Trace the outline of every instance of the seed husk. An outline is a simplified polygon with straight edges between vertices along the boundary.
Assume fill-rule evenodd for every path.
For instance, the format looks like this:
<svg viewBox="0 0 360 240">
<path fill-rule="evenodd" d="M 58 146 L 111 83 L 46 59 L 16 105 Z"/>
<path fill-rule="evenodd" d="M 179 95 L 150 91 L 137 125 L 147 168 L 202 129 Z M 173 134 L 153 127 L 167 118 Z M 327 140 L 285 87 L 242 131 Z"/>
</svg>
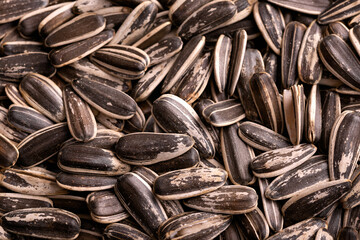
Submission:
<svg viewBox="0 0 360 240">
<path fill-rule="evenodd" d="M 0 24 L 11 22 L 21 18 L 23 16 L 28 13 L 37 9 L 45 7 L 49 2 L 48 0 L 34 0 L 36 1 L 28 0 L 18 0 L 9 2 L 6 0 L 2 0 L 0 3 L 1 6 L 3 6 L 0 10 Z"/>
<path fill-rule="evenodd" d="M 216 213 L 229 214 L 242 214 L 247 213 L 253 211 L 257 207 L 257 203 L 258 197 L 254 189 L 249 187 L 238 185 L 233 185 L 229 186 L 225 186 L 221 187 L 216 190 L 209 193 L 204 194 L 200 196 L 186 199 L 182 202 L 189 207 L 200 211 Z"/>
<path fill-rule="evenodd" d="M 16 145 L 18 143 L 28 136 L 28 134 L 24 132 L 18 130 L 8 123 L 7 117 L 8 111 L 6 108 L 2 107 L 0 107 L 0 134 L 1 134 L 7 138 Z"/>
<path fill-rule="evenodd" d="M 248 239 L 266 239 L 269 235 L 270 232 L 268 224 L 266 219 L 264 215 L 260 209 L 256 207 L 256 209 L 248 213 L 237 215 L 235 219 L 236 219 L 239 224 L 239 230 L 241 231 L 242 235 L 246 237 Z"/>
<path fill-rule="evenodd" d="M 4 136 L 5 135 L 0 134 L 0 166 L 3 168 L 11 167 L 11 166 L 15 165 L 16 162 L 19 156 L 19 152 L 16 146 L 8 139 Z"/>
<path fill-rule="evenodd" d="M 138 47 L 141 49 L 145 49 L 156 43 L 160 40 L 167 36 L 171 31 L 172 25 L 170 21 L 166 21 L 155 28 L 151 29 L 151 31 L 137 41 L 131 46 Z"/>
<path fill-rule="evenodd" d="M 269 2 L 288 9 L 306 14 L 317 15 L 321 13 L 325 10 L 331 5 L 331 1 L 329 0 L 306 0 L 301 2 L 294 0 L 269 0 Z"/>
<path fill-rule="evenodd" d="M 111 189 L 115 186 L 116 180 L 116 178 L 108 176 L 94 175 L 86 175 L 60 172 L 56 177 L 56 182 L 61 188 L 66 189 L 73 191 L 97 191 Z"/>
<path fill-rule="evenodd" d="M 103 236 L 104 239 L 118 239 L 127 238 L 131 240 L 136 240 L 134 239 L 141 240 L 151 240 L 152 238 L 146 234 L 139 230 L 129 225 L 120 223 L 112 223 L 107 226 L 104 231 Z"/>
<path fill-rule="evenodd" d="M 179 26 L 195 11 L 206 4 L 209 1 L 204 0 L 194 1 L 184 0 L 180 0 L 182 1 L 175 1 L 175 3 L 170 7 L 169 12 L 169 18 L 173 23 L 174 25 Z"/>
<path fill-rule="evenodd" d="M 112 6 L 112 2 L 108 0 L 77 0 L 74 5 L 72 9 L 73 12 L 77 14 L 81 14 L 83 13 L 96 11 L 96 10 Z"/>
<path fill-rule="evenodd" d="M 81 223 L 80 218 L 76 215 L 70 212 L 61 209 L 53 208 L 30 208 L 28 209 L 22 209 L 13 211 L 5 214 L 1 218 L 4 229 L 10 232 L 25 236 L 45 238 L 48 239 L 60 239 L 64 238 L 71 239 L 75 239 L 78 235 L 80 231 L 80 227 Z"/>
<path fill-rule="evenodd" d="M 28 208 L 53 207 L 53 203 L 49 198 L 40 196 L 35 196 L 23 194 L 15 193 L 0 193 L 0 210 L 2 214 L 15 210 Z"/>
<path fill-rule="evenodd" d="M 341 199 L 344 209 L 351 209 L 359 205 L 360 203 L 360 175 L 357 175 L 357 177 L 353 179 L 352 180 L 352 186 L 350 192 L 346 194 L 342 200 Z"/>
<path fill-rule="evenodd" d="M 214 51 L 214 71 L 215 81 L 218 88 L 221 93 L 225 90 L 227 84 L 227 78 L 228 72 L 231 53 L 232 47 L 231 38 L 224 35 L 220 35 L 216 44 Z"/>
<path fill-rule="evenodd" d="M 333 2 L 329 7 L 318 16 L 318 22 L 321 24 L 327 24 L 333 22 L 342 20 L 356 15 L 360 13 L 360 5 L 358 1 L 354 0 L 345 0 L 343 1 Z"/>
</svg>

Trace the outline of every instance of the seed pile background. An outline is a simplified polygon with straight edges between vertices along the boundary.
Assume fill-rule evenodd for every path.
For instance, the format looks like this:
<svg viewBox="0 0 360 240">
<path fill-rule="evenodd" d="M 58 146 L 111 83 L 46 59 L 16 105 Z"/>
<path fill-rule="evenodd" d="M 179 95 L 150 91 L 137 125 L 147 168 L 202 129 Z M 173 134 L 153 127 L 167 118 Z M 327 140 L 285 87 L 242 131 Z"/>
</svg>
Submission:
<svg viewBox="0 0 360 240">
<path fill-rule="evenodd" d="M 360 99 L 360 0 L 264 0 L 82 0 L 73 1 L 51 0 L 0 0 L 0 239 L 205 239 L 235 240 L 240 239 L 360 239 L 360 233 Z"/>
</svg>

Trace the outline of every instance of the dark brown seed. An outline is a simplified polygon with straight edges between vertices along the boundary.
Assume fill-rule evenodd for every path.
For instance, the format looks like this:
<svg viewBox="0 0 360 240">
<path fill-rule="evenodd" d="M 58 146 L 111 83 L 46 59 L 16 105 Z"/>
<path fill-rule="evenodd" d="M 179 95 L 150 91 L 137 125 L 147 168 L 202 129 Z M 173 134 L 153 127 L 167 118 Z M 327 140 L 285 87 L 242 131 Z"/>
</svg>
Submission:
<svg viewBox="0 0 360 240">
<path fill-rule="evenodd" d="M 342 20 L 356 15 L 360 13 L 360 3 L 356 0 L 346 0 L 342 1 L 336 1 L 332 3 L 329 7 L 318 16 L 318 22 L 321 24 L 327 24 L 333 22 Z"/>
<path fill-rule="evenodd" d="M 329 35 L 333 34 L 337 35 L 342 38 L 345 42 L 349 43 L 350 42 L 349 35 L 349 30 L 345 24 L 339 21 L 337 22 L 330 23 L 326 29 L 325 35 Z"/>
<path fill-rule="evenodd" d="M 226 171 L 221 169 L 215 168 L 194 168 L 190 169 L 184 169 L 168 172 L 156 178 L 153 189 L 155 194 L 159 199 L 166 200 L 176 200 L 188 198 L 198 196 L 215 190 L 219 188 L 224 185 L 228 175 Z"/>
<path fill-rule="evenodd" d="M 228 72 L 231 53 L 232 47 L 231 38 L 224 35 L 220 35 L 216 44 L 214 51 L 214 71 L 215 81 L 219 91 L 220 92 L 222 93 L 225 89 L 227 84 L 227 78 Z"/>
<path fill-rule="evenodd" d="M 73 191 L 97 191 L 102 190 L 111 189 L 115 186 L 116 180 L 116 178 L 107 176 L 94 175 L 90 175 L 74 174 L 70 173 L 60 172 L 56 177 L 56 183 L 62 188 L 67 189 Z"/>
<path fill-rule="evenodd" d="M 28 208 L 53 207 L 53 203 L 49 198 L 45 197 L 28 195 L 24 194 L 14 193 L 0 193 L 0 209 L 1 213 L 6 213 L 15 210 Z"/>
<path fill-rule="evenodd" d="M 5 135 L 0 134 L 0 166 L 3 168 L 11 167 L 11 166 L 15 165 L 16 162 L 19 156 L 19 153 L 17 147 L 8 139 L 4 136 Z"/>
<path fill-rule="evenodd" d="M 135 228 L 129 225 L 120 223 L 115 223 L 108 225 L 105 229 L 103 234 L 103 238 L 106 240 L 124 239 L 135 240 L 151 240 L 152 238 L 146 234 Z"/>
<path fill-rule="evenodd" d="M 316 143 L 320 140 L 322 128 L 322 112 L 321 99 L 319 86 L 317 84 L 312 86 L 310 94 L 308 97 L 307 102 L 305 117 L 305 136 L 308 142 L 312 143 Z"/>
<path fill-rule="evenodd" d="M 2 222 L 2 226 L 9 232 L 21 235 L 34 237 L 38 237 L 48 239 L 61 239 L 59 238 L 75 239 L 78 235 L 80 231 L 80 224 L 81 226 L 80 218 L 76 215 L 70 212 L 61 209 L 53 208 L 30 208 L 26 209 L 22 209 L 13 211 L 6 214 L 1 218 Z"/>
<path fill-rule="evenodd" d="M 260 209 L 256 207 L 256 209 L 248 213 L 237 215 L 235 219 L 236 219 L 239 224 L 239 229 L 244 237 L 248 239 L 266 239 L 269 235 L 270 232 L 268 224 L 266 219 L 264 215 Z"/>
<path fill-rule="evenodd" d="M 95 10 L 101 9 L 112 6 L 112 2 L 108 0 L 77 0 L 74 5 L 72 9 L 73 12 L 77 14 L 81 14 L 83 13 L 97 11 Z"/>
<path fill-rule="evenodd" d="M 306 14 L 317 15 L 321 13 L 325 10 L 330 6 L 331 2 L 330 0 L 307 0 L 300 2 L 296 0 L 269 0 L 269 2 L 273 3 L 281 7 L 287 8 L 294 11 L 300 12 Z"/>
<path fill-rule="evenodd" d="M 194 12 L 209 2 L 205 0 L 192 1 L 190 0 L 182 0 L 180 1 L 175 1 L 175 3 L 170 7 L 169 12 L 169 18 L 172 22 L 174 25 L 179 26 Z"/>
<path fill-rule="evenodd" d="M 0 6 L 2 6 L 0 9 L 0 24 L 11 22 L 15 20 L 19 19 L 24 15 L 28 13 L 37 9 L 45 7 L 48 3 L 50 1 L 46 0 L 12 0 L 14 1 L 1 0 L 0 2 Z"/>
<path fill-rule="evenodd" d="M 19 143 L 18 147 L 20 155 L 19 160 L 18 158 L 19 165 L 26 167 L 31 167 L 37 165 L 55 155 L 60 149 L 61 144 L 70 138 L 71 136 L 66 123 L 58 123 L 34 132 Z M 51 139 L 51 141 L 48 140 Z"/>
<path fill-rule="evenodd" d="M 151 45 L 155 44 L 162 39 L 168 34 L 172 31 L 171 30 L 172 25 L 170 21 L 167 21 L 163 23 L 155 28 L 154 28 L 148 33 L 137 41 L 137 42 L 132 45 L 135 47 L 137 47 L 141 49 L 144 49 L 151 46 Z"/>
</svg>

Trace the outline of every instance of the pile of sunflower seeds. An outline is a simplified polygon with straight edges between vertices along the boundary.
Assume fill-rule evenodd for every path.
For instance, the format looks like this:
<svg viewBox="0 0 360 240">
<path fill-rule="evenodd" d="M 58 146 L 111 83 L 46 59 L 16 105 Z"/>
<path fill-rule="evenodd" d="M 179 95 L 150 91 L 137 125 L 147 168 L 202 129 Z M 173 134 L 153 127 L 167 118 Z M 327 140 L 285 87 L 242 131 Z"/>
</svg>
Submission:
<svg viewBox="0 0 360 240">
<path fill-rule="evenodd" d="M 0 239 L 119 239 L 136 240 L 201 239 L 205 240 L 276 239 L 360 239 L 360 0 L 150 0 L 0 0 Z"/>
</svg>

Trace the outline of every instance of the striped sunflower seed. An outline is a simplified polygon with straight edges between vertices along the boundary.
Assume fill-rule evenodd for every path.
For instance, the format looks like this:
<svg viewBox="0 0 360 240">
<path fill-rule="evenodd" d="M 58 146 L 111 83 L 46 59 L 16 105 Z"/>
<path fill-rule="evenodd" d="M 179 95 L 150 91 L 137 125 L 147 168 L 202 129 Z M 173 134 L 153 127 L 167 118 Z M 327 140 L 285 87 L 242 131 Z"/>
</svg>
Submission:
<svg viewBox="0 0 360 240">
<path fill-rule="evenodd" d="M 162 93 L 168 92 L 185 73 L 189 70 L 191 66 L 200 55 L 205 45 L 205 37 L 199 35 L 199 36 L 194 37 L 186 44 L 177 57 L 172 67 L 164 80 L 162 87 Z"/>
<path fill-rule="evenodd" d="M 240 240 L 243 238 L 241 238 L 242 236 L 238 229 L 239 228 L 237 223 L 234 221 L 232 221 L 229 227 L 224 231 L 220 234 L 219 239 L 222 240 Z"/>
<path fill-rule="evenodd" d="M 265 126 L 270 128 L 276 132 L 281 133 L 283 132 L 284 125 L 283 112 L 281 103 L 279 93 L 275 84 L 270 75 L 265 72 L 254 74 L 249 83 L 252 96 L 254 102 L 261 120 Z"/>
<path fill-rule="evenodd" d="M 74 17 L 75 17 L 75 15 L 72 11 L 72 7 L 74 6 L 75 2 L 66 2 L 63 6 L 57 9 L 44 18 L 39 24 L 38 27 L 38 31 L 40 35 L 44 38 L 45 38 L 54 30 L 61 25 Z"/>
<path fill-rule="evenodd" d="M 326 221 L 318 218 L 311 218 L 306 220 L 305 220 L 293 225 L 289 226 L 278 233 L 277 233 L 273 235 L 268 238 L 270 240 L 284 240 L 293 238 L 294 239 L 310 239 L 315 235 L 318 230 L 322 228 L 327 227 Z"/>
<path fill-rule="evenodd" d="M 207 3 L 194 12 L 188 17 L 186 19 L 179 27 L 177 31 L 177 35 L 184 39 L 188 40 L 192 37 L 198 35 L 204 34 L 208 32 L 212 31 L 213 27 L 223 23 L 231 19 L 235 15 L 236 11 L 236 7 L 232 1 L 226 0 L 216 0 Z"/>
<path fill-rule="evenodd" d="M 332 236 L 326 228 L 320 228 L 317 232 L 315 236 L 315 240 L 333 240 L 333 237 Z"/>
<path fill-rule="evenodd" d="M 209 157 L 214 156 L 215 152 L 214 144 L 209 132 L 201 121 L 199 117 L 192 107 L 187 103 L 178 97 L 170 94 L 166 94 L 161 96 L 161 97 L 154 101 L 153 106 L 152 113 L 157 123 L 163 129 L 167 132 L 174 133 L 181 133 L 190 135 L 195 141 L 195 146 L 201 155 L 205 157 Z"/>
<path fill-rule="evenodd" d="M 275 149 L 287 147 L 291 145 L 289 139 L 278 133 L 274 132 L 274 131 L 259 124 L 249 121 L 245 121 L 240 124 L 238 132 L 240 138 L 250 146 L 256 149 L 263 151 L 275 150 Z"/>
<path fill-rule="evenodd" d="M 358 239 L 359 237 L 357 229 L 355 229 L 351 227 L 345 227 L 341 229 L 338 235 L 338 239 L 340 240 L 345 239 Z"/>
<path fill-rule="evenodd" d="M 219 37 L 214 50 L 214 71 L 215 81 L 218 88 L 221 93 L 225 90 L 227 84 L 227 79 L 229 67 L 230 58 L 231 54 L 232 46 L 231 38 L 226 36 L 222 34 Z"/>
<path fill-rule="evenodd" d="M 312 86 L 311 91 L 309 97 L 308 95 L 305 117 L 305 137 L 309 143 L 315 143 L 319 141 L 321 136 L 322 126 L 322 109 L 320 91 L 319 87 L 317 84 L 313 85 Z"/>
<path fill-rule="evenodd" d="M 57 195 L 66 194 L 69 192 L 56 184 L 54 176 L 38 171 L 33 168 L 26 171 L 20 169 L 16 169 L 12 168 L 4 170 L 0 173 L 0 181 L 2 186 L 12 191 L 19 193 L 38 196 L 45 195 Z"/>
<path fill-rule="evenodd" d="M 107 128 L 115 131 L 119 132 L 123 131 L 125 124 L 125 120 L 118 119 L 112 118 L 102 113 L 100 113 L 96 116 L 96 120 Z"/>
<path fill-rule="evenodd" d="M 320 14 L 330 6 L 331 2 L 330 0 L 306 0 L 301 2 L 294 0 L 270 0 L 268 1 L 281 7 L 282 7 L 295 11 L 307 14 L 316 15 Z"/>
<path fill-rule="evenodd" d="M 303 82 L 309 84 L 317 84 L 321 80 L 322 74 L 322 67 L 319 56 L 317 51 L 317 47 L 322 37 L 322 33 L 321 28 L 318 23 L 314 20 L 307 29 L 304 35 L 298 55 L 297 66 L 299 79 Z"/>
<path fill-rule="evenodd" d="M 136 109 L 136 102 L 129 96 L 125 93 L 108 85 L 97 82 L 84 78 L 74 80 L 71 85 L 76 92 L 81 97 L 90 105 L 107 116 L 118 119 L 128 119 L 134 116 Z"/>
<path fill-rule="evenodd" d="M 159 199 L 166 200 L 176 200 L 188 198 L 198 196 L 215 190 L 219 188 L 224 185 L 226 180 L 228 176 L 227 172 L 221 169 L 215 168 L 193 168 L 189 169 L 184 169 L 172 171 L 159 176 L 155 180 L 153 189 L 155 194 Z"/>
<path fill-rule="evenodd" d="M 45 128 L 39 130 L 31 134 L 20 142 L 18 146 L 19 153 L 20 155 L 18 161 L 19 165 L 26 167 L 32 167 L 37 165 L 45 161 L 56 154 L 60 149 L 61 144 L 70 138 L 71 136 L 66 123 L 58 123 Z M 50 142 L 49 139 L 53 139 Z"/>
<path fill-rule="evenodd" d="M 358 1 L 354 0 L 345 0 L 343 1 L 333 2 L 329 7 L 318 16 L 318 22 L 321 24 L 328 24 L 332 22 L 338 21 L 354 16 L 360 13 L 360 4 Z"/>
<path fill-rule="evenodd" d="M 183 46 L 183 43 L 180 37 L 167 37 L 163 39 L 152 45 L 148 47 L 144 50 L 148 55 L 150 59 L 150 66 L 153 66 L 163 62 L 171 58 L 181 51 Z"/>
<path fill-rule="evenodd" d="M 344 209 L 351 209 L 359 205 L 360 203 L 360 174 L 355 177 L 357 178 L 352 179 L 352 186 L 350 192 L 346 194 L 342 200 L 341 199 L 342 203 Z"/>
<path fill-rule="evenodd" d="M 208 84 L 211 75 L 213 71 L 212 56 L 211 52 L 204 52 L 194 63 L 190 69 L 175 85 L 170 91 L 170 93 L 174 94 L 185 100 L 187 103 L 191 104 L 197 100 L 201 96 L 205 89 Z"/>
<path fill-rule="evenodd" d="M 114 6 L 110 7 L 105 7 L 94 11 L 95 13 L 104 17 L 106 21 L 106 29 L 118 29 L 125 20 L 127 16 L 131 13 L 132 9 L 128 7 L 122 6 Z"/>
<path fill-rule="evenodd" d="M 186 199 L 182 202 L 189 207 L 200 211 L 216 213 L 229 214 L 242 214 L 250 212 L 254 210 L 257 206 L 258 196 L 253 188 L 239 185 L 230 185 L 221 187 L 214 191 L 204 194 L 200 196 Z"/>
<path fill-rule="evenodd" d="M 64 107 L 63 96 L 61 89 L 50 79 L 42 75 L 34 73 L 29 73 L 24 77 L 19 86 L 19 89 L 22 95 L 29 105 L 30 105 L 50 119 L 56 122 L 60 122 L 64 120 L 66 116 Z"/>
<path fill-rule="evenodd" d="M 289 198 L 294 196 L 302 191 L 311 187 L 316 184 L 330 181 L 328 163 L 327 159 L 325 155 L 318 156 L 314 156 L 306 162 L 299 166 L 279 176 L 273 180 L 267 188 L 265 194 L 267 198 L 274 200 L 281 200 Z"/>
<path fill-rule="evenodd" d="M 24 15 L 30 12 L 46 6 L 49 2 L 48 0 L 34 0 L 36 1 L 28 0 L 16 0 L 9 2 L 6 0 L 1 0 L 0 4 L 2 7 L 0 10 L 0 24 L 11 22 L 19 19 Z"/>
<path fill-rule="evenodd" d="M 70 133 L 76 140 L 86 142 L 90 141 L 96 137 L 97 129 L 95 117 L 88 104 L 78 96 L 70 86 L 66 86 L 63 90 L 63 94 L 64 102 L 66 117 Z"/>
<path fill-rule="evenodd" d="M 283 94 L 284 117 L 287 130 L 290 140 L 293 145 L 297 145 L 301 142 L 304 129 L 305 115 L 304 117 L 305 107 L 305 97 L 303 85 L 293 85 L 288 89 L 284 89 Z M 312 122 L 313 125 L 317 123 Z M 311 114 L 310 111 L 309 109 L 309 114 Z"/>
<path fill-rule="evenodd" d="M 291 198 L 284 204 L 282 208 L 282 212 L 286 220 L 292 222 L 298 222 L 315 216 L 327 207 L 331 205 L 337 201 L 348 192 L 351 188 L 351 181 L 346 179 L 342 179 L 334 181 L 326 182 L 317 184 L 304 191 L 303 191 Z M 298 214 L 300 210 L 301 214 Z"/>
<path fill-rule="evenodd" d="M 357 129 L 360 119 L 360 112 L 345 111 L 337 118 L 332 128 L 329 143 L 329 166 L 330 178 L 331 180 L 346 179 L 350 179 L 351 176 L 356 166 L 356 163 L 360 153 L 358 149 L 359 148 L 360 140 L 357 135 L 355 129 Z"/>
<path fill-rule="evenodd" d="M 326 68 L 340 80 L 348 86 L 356 90 L 360 91 L 360 79 L 356 73 L 358 68 L 360 70 L 360 62 L 355 54 L 345 41 L 338 36 L 333 34 L 323 38 L 318 47 L 319 55 Z M 344 59 L 345 55 L 347 57 Z"/>
<path fill-rule="evenodd" d="M 169 10 L 169 18 L 172 22 L 174 25 L 179 26 L 189 17 L 190 17 L 192 13 L 200 8 L 209 2 L 205 0 L 194 1 L 188 0 L 176 0 Z"/>
<path fill-rule="evenodd" d="M 348 209 L 344 211 L 343 220 L 343 226 L 348 226 L 352 227 L 356 229 L 359 229 L 360 223 L 360 217 L 359 213 L 360 209 L 360 206 L 357 206 L 350 209 Z"/>
<path fill-rule="evenodd" d="M 96 35 L 86 39 L 67 45 L 59 49 L 54 49 L 49 53 L 49 57 L 51 64 L 57 68 L 59 68 L 72 63 L 89 55 L 102 47 L 108 43 L 113 38 L 114 32 L 111 28 L 110 30 L 105 30 Z"/>
<path fill-rule="evenodd" d="M 259 239 L 257 240 L 265 239 L 269 236 L 270 230 L 266 219 L 264 215 L 260 209 L 256 207 L 256 209 L 250 212 L 236 216 L 235 220 L 239 223 L 239 229 L 244 237 L 248 239 Z"/>
<path fill-rule="evenodd" d="M 8 84 L 5 87 L 5 91 L 6 95 L 14 104 L 24 106 L 28 106 L 25 99 L 24 99 L 19 91 L 18 87 L 14 85 Z"/>
<path fill-rule="evenodd" d="M 4 37 L 16 27 L 17 23 L 18 22 L 10 22 L 8 23 L 0 24 L 0 39 L 2 39 Z"/>
<path fill-rule="evenodd" d="M 328 149 L 330 136 L 332 128 L 336 120 L 341 113 L 341 105 L 340 98 L 339 94 L 333 91 L 328 91 L 326 94 L 322 110 L 322 129 L 321 133 L 320 146 L 323 150 L 327 151 Z"/>
<path fill-rule="evenodd" d="M 255 176 L 262 178 L 266 178 L 275 177 L 285 173 L 295 168 L 305 162 L 309 160 L 312 155 L 314 155 L 317 149 L 315 145 L 309 144 L 299 144 L 301 145 L 292 146 L 269 151 L 266 152 L 259 155 L 254 158 L 251 164 L 251 167 Z"/>
<path fill-rule="evenodd" d="M 334 237 L 338 236 L 338 234 L 342 226 L 343 218 L 343 209 L 341 205 L 337 204 L 335 204 L 335 208 L 333 210 L 329 215 L 326 220 L 328 224 L 327 230 L 328 229 L 330 234 Z"/>
<path fill-rule="evenodd" d="M 142 37 L 151 27 L 155 19 L 158 9 L 155 4 L 151 1 L 144 1 L 136 7 L 127 17 L 116 33 L 110 44 L 116 44 L 118 43 L 126 45 L 130 45 L 134 43 Z"/>
<path fill-rule="evenodd" d="M 134 116 L 129 119 L 125 121 L 125 125 L 123 130 L 125 134 L 126 133 L 140 132 L 144 128 L 146 120 L 143 112 L 139 106 L 136 106 L 136 111 Z"/>
<path fill-rule="evenodd" d="M 251 161 L 255 156 L 253 149 L 244 143 L 239 137 L 237 133 L 238 127 L 237 123 L 227 127 L 222 128 L 220 132 L 221 144 L 221 151 L 225 168 L 229 174 L 229 178 L 233 184 L 246 185 L 253 184 L 256 180 L 253 176 L 250 170 L 250 165 Z"/>
<path fill-rule="evenodd" d="M 226 215 L 209 213 L 201 212 L 185 212 L 187 213 L 180 214 L 169 219 L 161 224 L 158 231 L 158 235 L 160 240 L 168 240 L 176 238 L 180 240 L 187 239 L 213 239 L 226 229 L 230 224 L 232 219 L 231 215 Z"/>
<path fill-rule="evenodd" d="M 72 11 L 76 14 L 81 14 L 83 13 L 97 11 L 95 10 L 101 9 L 112 6 L 112 2 L 108 0 L 77 0 L 74 5 L 72 9 Z"/>
<path fill-rule="evenodd" d="M 151 240 L 152 238 L 148 235 L 129 225 L 120 223 L 112 223 L 114 224 L 109 224 L 105 229 L 103 235 L 103 239 L 108 240 L 124 239 L 126 238 L 130 240 Z"/>
<path fill-rule="evenodd" d="M 105 27 L 105 19 L 100 15 L 93 13 L 84 13 L 74 18 L 58 27 L 47 36 L 44 41 L 45 46 L 50 47 L 57 47 L 80 41 L 94 36 L 101 32 Z"/>
<path fill-rule="evenodd" d="M 349 30 L 346 25 L 341 22 L 337 21 L 339 22 L 334 22 L 329 24 L 327 28 L 326 27 L 325 35 L 335 34 L 342 38 L 345 42 L 350 43 L 349 34 Z"/>
<path fill-rule="evenodd" d="M 282 230 L 283 228 L 284 221 L 283 216 L 282 216 L 279 202 L 273 201 L 267 198 L 266 195 L 266 189 L 268 188 L 269 184 L 269 183 L 268 179 L 264 179 L 258 178 L 259 183 L 259 187 L 263 206 L 264 212 L 264 214 L 269 226 L 274 232 L 278 232 Z"/>
<path fill-rule="evenodd" d="M 35 52 L 26 53 L 18 54 L 2 57 L 0 59 L 0 78 L 4 80 L 11 81 L 18 81 L 26 75 L 31 72 L 40 74 L 49 77 L 53 76 L 55 74 L 56 70 L 50 63 L 48 59 L 48 53 Z"/>
<path fill-rule="evenodd" d="M 134 165 L 147 165 L 156 163 L 168 160 L 179 156 L 190 150 L 194 144 L 194 140 L 189 136 L 184 134 L 166 133 L 131 133 L 133 134 L 128 134 L 120 138 L 116 145 L 116 153 L 119 158 L 124 162 Z M 136 150 L 141 149 L 141 152 Z"/>
<path fill-rule="evenodd" d="M 286 25 L 282 39 L 281 58 L 281 67 L 282 85 L 284 89 L 288 88 L 296 84 L 297 84 L 297 73 L 298 63 L 297 65 L 298 60 L 299 52 L 304 35 L 307 27 L 303 24 L 295 21 L 292 21 Z"/>
<path fill-rule="evenodd" d="M 104 223 L 104 224 L 117 222 L 129 217 L 129 215 L 119 201 L 114 193 L 111 191 L 105 190 L 107 191 L 92 192 L 87 196 L 86 201 L 88 207 L 92 218 L 95 222 Z"/>
<path fill-rule="evenodd" d="M 269 73 L 272 77 L 273 80 L 275 81 L 276 85 L 280 87 L 281 85 L 281 80 L 280 73 L 281 75 L 280 66 L 280 56 L 279 56 L 273 52 L 269 47 L 263 57 L 263 59 L 265 67 L 265 72 Z"/>
<path fill-rule="evenodd" d="M 118 178 L 115 188 L 115 192 L 118 198 L 122 204 L 128 212 L 137 222 L 144 230 L 149 235 L 154 238 L 159 227 L 166 219 L 167 221 L 167 216 L 161 204 L 158 200 L 153 193 L 149 184 L 144 181 L 141 177 L 134 173 L 127 173 Z"/>
<path fill-rule="evenodd" d="M 226 100 L 215 103 L 208 106 L 203 110 L 202 114 L 206 120 L 214 126 L 217 127 L 222 127 L 231 125 L 245 118 L 245 113 L 244 109 L 239 101 L 234 99 L 228 99 L 230 100 Z"/>
<path fill-rule="evenodd" d="M 29 208 L 27 209 L 23 209 L 17 210 L 7 213 L 1 217 L 2 222 L 2 226 L 9 232 L 25 236 L 45 238 L 48 239 L 62 239 L 60 238 L 74 239 L 79 235 L 81 222 L 78 216 L 70 212 L 61 209 L 53 208 Z"/>
<path fill-rule="evenodd" d="M 245 52 L 244 59 L 241 69 L 240 77 L 237 86 L 238 93 L 242 104 L 244 108 L 247 119 L 253 121 L 258 121 L 259 117 L 257 113 L 256 107 L 251 94 L 249 83 L 253 75 L 256 73 L 264 72 L 265 70 L 264 63 L 260 51 L 256 49 L 247 48 Z"/>
<path fill-rule="evenodd" d="M 5 108 L 0 106 L 0 134 L 1 134 L 15 144 L 15 145 L 21 141 L 26 137 L 28 136 L 28 134 L 24 132 L 17 130 L 16 128 L 9 124 L 8 120 L 7 119 L 8 110 Z"/>
<path fill-rule="evenodd" d="M 62 170 L 67 172 L 89 174 L 110 176 L 114 176 L 123 174 L 130 171 L 130 166 L 118 160 L 113 152 L 109 150 L 93 147 L 77 145 L 70 145 L 61 149 L 58 155 L 58 167 Z"/>
<path fill-rule="evenodd" d="M 253 13 L 255 21 L 259 29 L 265 40 L 271 49 L 278 55 L 280 55 L 280 50 L 282 47 L 282 42 L 283 33 L 285 28 L 285 24 L 283 16 L 280 10 L 269 3 L 263 2 L 257 2 L 254 6 Z"/>
<path fill-rule="evenodd" d="M 116 178 L 108 176 L 94 175 L 86 175 L 60 172 L 56 177 L 56 182 L 61 188 L 66 189 L 73 191 L 97 191 L 111 189 L 115 186 L 116 180 Z"/>
<path fill-rule="evenodd" d="M 359 55 L 360 55 L 360 30 L 359 32 L 360 25 L 356 25 L 356 26 L 350 29 L 349 33 L 349 37 L 351 42 L 354 47 L 354 48 Z"/>
<path fill-rule="evenodd" d="M 0 134 L 0 166 L 3 168 L 11 167 L 11 166 L 15 165 L 16 162 L 19 156 L 19 152 L 16 146 L 7 138 L 4 135 Z"/>
<path fill-rule="evenodd" d="M 167 21 L 154 28 L 144 36 L 138 40 L 138 41 L 133 44 L 134 47 L 138 47 L 142 49 L 144 49 L 151 46 L 151 45 L 155 44 L 164 37 L 171 32 L 171 29 L 172 25 L 170 21 Z"/>
<path fill-rule="evenodd" d="M 38 208 L 43 207 L 48 208 L 53 207 L 53 203 L 50 199 L 46 197 L 27 195 L 28 194 L 10 193 L 0 193 L 0 211 L 2 214 L 16 210 L 20 209 L 31 208 Z"/>
</svg>

